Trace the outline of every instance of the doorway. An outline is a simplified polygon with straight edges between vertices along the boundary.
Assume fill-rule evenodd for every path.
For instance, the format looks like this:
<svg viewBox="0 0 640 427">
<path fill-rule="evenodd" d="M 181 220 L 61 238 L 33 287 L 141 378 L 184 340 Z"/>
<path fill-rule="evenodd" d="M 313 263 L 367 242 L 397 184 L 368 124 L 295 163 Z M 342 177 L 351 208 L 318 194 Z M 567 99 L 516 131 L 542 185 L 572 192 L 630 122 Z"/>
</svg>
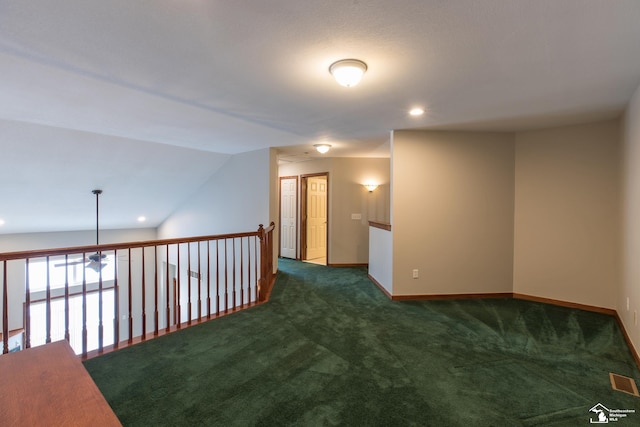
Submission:
<svg viewBox="0 0 640 427">
<path fill-rule="evenodd" d="M 279 235 L 280 237 L 280 257 L 297 259 L 297 225 L 298 215 L 297 204 L 298 182 L 298 176 L 293 177 L 280 177 L 280 223 L 281 227 Z"/>
<path fill-rule="evenodd" d="M 304 261 L 323 265 L 327 265 L 328 253 L 328 173 L 319 173 L 321 174 L 303 175 L 301 179 L 301 258 Z"/>
</svg>

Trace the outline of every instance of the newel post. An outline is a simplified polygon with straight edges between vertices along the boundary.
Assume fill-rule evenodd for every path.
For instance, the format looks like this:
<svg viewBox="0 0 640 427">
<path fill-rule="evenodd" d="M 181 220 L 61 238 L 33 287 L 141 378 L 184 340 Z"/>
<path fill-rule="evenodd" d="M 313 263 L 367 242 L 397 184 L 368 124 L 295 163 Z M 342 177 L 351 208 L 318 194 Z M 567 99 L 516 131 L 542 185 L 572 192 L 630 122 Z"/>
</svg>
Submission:
<svg viewBox="0 0 640 427">
<path fill-rule="evenodd" d="M 260 224 L 258 230 L 258 236 L 260 240 L 260 277 L 258 283 L 258 301 L 264 301 L 267 297 L 268 289 L 273 273 L 273 230 L 275 226 L 275 222 L 272 221 L 267 229 L 264 228 L 263 224 Z"/>
<path fill-rule="evenodd" d="M 258 237 L 260 241 L 260 276 L 258 280 L 257 290 L 258 296 L 258 302 L 263 301 L 264 298 L 263 291 L 266 278 L 265 269 L 265 257 L 266 251 L 265 236 L 265 232 L 263 224 L 259 224 L 258 231 Z"/>
</svg>

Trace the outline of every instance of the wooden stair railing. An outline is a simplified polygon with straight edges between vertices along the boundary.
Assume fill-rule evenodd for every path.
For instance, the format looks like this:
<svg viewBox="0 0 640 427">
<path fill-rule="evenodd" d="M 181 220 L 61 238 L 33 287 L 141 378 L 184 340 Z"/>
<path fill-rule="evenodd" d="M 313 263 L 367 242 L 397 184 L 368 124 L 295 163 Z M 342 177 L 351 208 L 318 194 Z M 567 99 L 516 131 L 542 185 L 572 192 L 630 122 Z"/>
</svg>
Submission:
<svg viewBox="0 0 640 427">
<path fill-rule="evenodd" d="M 0 253 L 0 280 L 2 303 L 2 355 L 15 349 L 9 343 L 12 336 L 23 336 L 23 342 L 14 346 L 27 348 L 63 339 L 68 341 L 76 353 L 84 357 L 128 345 L 263 302 L 267 299 L 274 279 L 273 266 L 273 231 L 275 226 L 273 222 L 267 227 L 260 225 L 258 231 L 197 237 L 5 253 Z"/>
</svg>

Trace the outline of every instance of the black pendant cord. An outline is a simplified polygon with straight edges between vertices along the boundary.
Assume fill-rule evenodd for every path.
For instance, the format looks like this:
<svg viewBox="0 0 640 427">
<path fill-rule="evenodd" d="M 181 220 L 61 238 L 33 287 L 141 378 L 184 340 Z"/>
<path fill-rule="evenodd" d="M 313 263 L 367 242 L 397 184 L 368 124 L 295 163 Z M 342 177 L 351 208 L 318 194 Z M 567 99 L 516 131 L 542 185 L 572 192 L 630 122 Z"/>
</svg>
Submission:
<svg viewBox="0 0 640 427">
<path fill-rule="evenodd" d="M 97 189 L 92 191 L 92 193 L 96 195 L 96 245 L 99 245 L 99 196 L 102 192 L 102 190 Z"/>
</svg>

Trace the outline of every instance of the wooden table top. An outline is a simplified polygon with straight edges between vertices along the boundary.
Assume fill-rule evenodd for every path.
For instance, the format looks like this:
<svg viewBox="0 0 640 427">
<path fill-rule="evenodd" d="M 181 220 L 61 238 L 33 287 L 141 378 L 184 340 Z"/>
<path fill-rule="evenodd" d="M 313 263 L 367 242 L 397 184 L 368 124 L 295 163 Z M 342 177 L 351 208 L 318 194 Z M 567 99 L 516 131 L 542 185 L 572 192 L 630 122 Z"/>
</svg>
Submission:
<svg viewBox="0 0 640 427">
<path fill-rule="evenodd" d="M 77 356 L 66 341 L 60 341 L 41 346 L 0 356 L 0 426 L 122 426 Z"/>
</svg>

